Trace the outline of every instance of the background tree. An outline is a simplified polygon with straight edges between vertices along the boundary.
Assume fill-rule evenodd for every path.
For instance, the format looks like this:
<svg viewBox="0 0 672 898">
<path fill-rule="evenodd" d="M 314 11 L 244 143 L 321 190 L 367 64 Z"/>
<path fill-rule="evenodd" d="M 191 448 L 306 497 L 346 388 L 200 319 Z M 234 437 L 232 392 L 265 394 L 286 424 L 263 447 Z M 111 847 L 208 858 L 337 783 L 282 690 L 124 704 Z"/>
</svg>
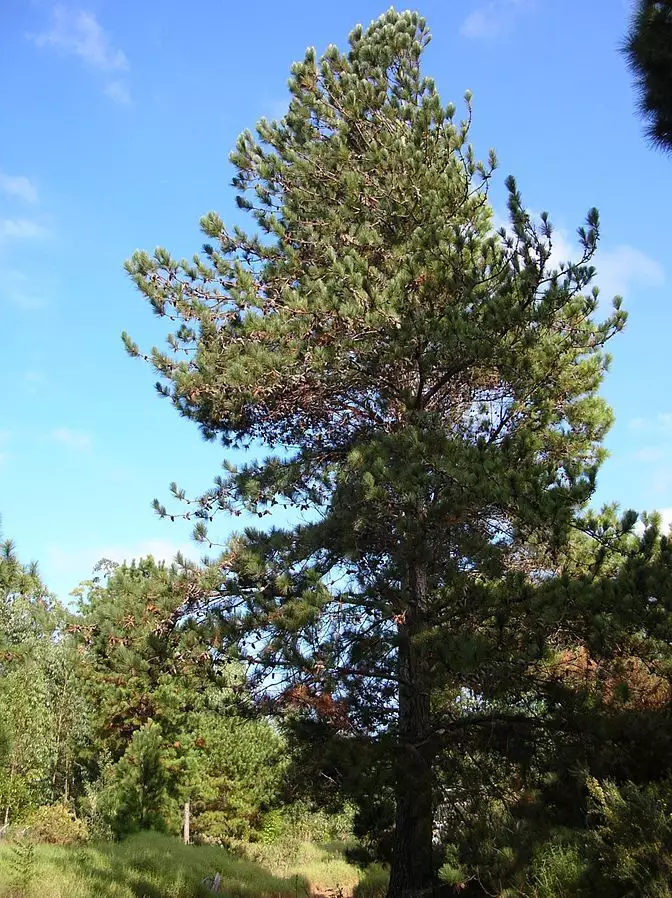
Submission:
<svg viewBox="0 0 672 898">
<path fill-rule="evenodd" d="M 249 835 L 260 822 L 262 809 L 274 803 L 281 768 L 277 763 L 282 743 L 266 723 L 246 721 L 235 711 L 234 692 L 244 690 L 244 681 L 238 670 L 216 653 L 218 623 L 201 608 L 194 586 L 196 571 L 190 564 L 162 565 L 148 557 L 128 566 L 107 567 L 107 575 L 83 585 L 78 616 L 70 628 L 77 633 L 83 651 L 81 675 L 91 702 L 94 733 L 91 762 L 103 790 L 97 797 L 97 809 L 119 835 L 145 828 L 179 830 L 183 803 L 189 798 L 194 814 L 193 830 L 198 835 L 222 839 Z"/>
<path fill-rule="evenodd" d="M 395 768 L 396 816 L 390 896 L 418 894 L 433 883 L 432 832 L 437 760 L 454 733 L 464 690 L 488 689 L 490 717 L 502 712 L 492 704 L 507 690 L 507 677 L 551 650 L 529 625 L 513 643 L 516 655 L 505 657 L 488 636 L 514 619 L 529 623 L 534 582 L 556 571 L 578 512 L 591 498 L 611 413 L 596 393 L 608 361 L 602 347 L 625 323 L 622 311 L 596 321 L 597 294 L 586 291 L 595 273 L 589 263 L 599 240 L 597 212 L 580 231 L 581 259 L 551 271 L 552 229 L 545 214 L 537 224 L 525 211 L 513 178 L 508 180 L 511 235 L 494 231 L 487 193 L 496 158 L 479 163 L 468 143 L 470 117 L 458 124 L 419 65 L 430 34 L 418 14 L 389 12 L 366 30 L 355 28 L 347 55 L 331 46 L 319 61 L 312 50 L 292 68 L 290 109 L 282 122 L 259 122 L 257 138 L 245 131 L 232 157 L 239 206 L 251 212 L 257 231 L 228 230 L 215 213 L 201 221 L 210 243 L 191 261 L 175 262 L 165 250 L 135 254 L 127 270 L 158 315 L 178 321 L 166 353 L 154 350 L 150 359 L 164 382 L 159 388 L 205 435 L 233 448 L 264 444 L 277 454 L 229 470 L 186 514 L 198 517 L 197 537 L 208 539 L 204 523 L 217 512 L 269 514 L 280 502 L 312 514 L 303 524 L 264 532 L 248 529 L 232 543 L 201 588 L 223 614 L 223 635 L 250 664 L 254 678 L 274 704 L 298 708 L 330 725 L 377 738 Z M 139 355 L 138 347 L 125 335 L 127 350 Z"/>
<path fill-rule="evenodd" d="M 21 564 L 12 541 L 5 541 L 0 552 L 0 721 L 6 742 L 7 751 L 0 765 L 0 801 L 5 822 L 24 815 L 37 805 L 51 801 L 67 800 L 72 792 L 75 778 L 74 766 L 77 740 L 81 736 L 86 716 L 75 679 L 69 643 L 63 639 L 66 613 L 50 594 L 40 578 L 36 564 Z"/>
<path fill-rule="evenodd" d="M 668 152 L 672 150 L 672 0 L 637 0 L 633 11 L 631 24 L 623 49 L 629 66 L 634 73 L 639 94 L 639 109 L 645 121 L 647 137 L 657 146 Z"/>
</svg>

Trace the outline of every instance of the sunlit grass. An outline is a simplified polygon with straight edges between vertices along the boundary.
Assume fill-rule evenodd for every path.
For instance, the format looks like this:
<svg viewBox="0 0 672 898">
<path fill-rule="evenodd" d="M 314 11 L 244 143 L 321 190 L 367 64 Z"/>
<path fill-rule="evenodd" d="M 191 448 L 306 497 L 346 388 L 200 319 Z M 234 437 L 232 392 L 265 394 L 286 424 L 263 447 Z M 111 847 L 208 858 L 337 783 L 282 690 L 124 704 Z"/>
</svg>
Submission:
<svg viewBox="0 0 672 898">
<path fill-rule="evenodd" d="M 6 844 L 0 846 L 0 896 L 16 898 L 204 898 L 213 894 L 202 881 L 219 873 L 222 881 L 220 894 L 236 898 L 296 898 L 329 886 L 329 882 L 318 881 L 317 876 L 345 872 L 337 863 L 331 863 L 326 849 L 305 850 L 296 868 L 287 869 L 282 877 L 275 875 L 259 863 L 235 856 L 221 848 L 212 846 L 185 846 L 177 839 L 152 833 L 144 833 L 115 844 L 90 845 L 74 848 L 36 846 L 32 880 L 25 889 L 20 888 L 12 867 L 12 848 Z M 309 881 L 308 871 L 317 878 Z"/>
</svg>

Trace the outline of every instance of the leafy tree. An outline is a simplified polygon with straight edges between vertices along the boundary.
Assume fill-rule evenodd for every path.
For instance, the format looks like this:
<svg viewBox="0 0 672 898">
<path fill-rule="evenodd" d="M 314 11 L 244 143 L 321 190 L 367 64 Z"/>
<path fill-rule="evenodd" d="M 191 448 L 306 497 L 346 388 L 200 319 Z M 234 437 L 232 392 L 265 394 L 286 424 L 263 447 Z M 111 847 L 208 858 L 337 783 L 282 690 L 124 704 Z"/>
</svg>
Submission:
<svg viewBox="0 0 672 898">
<path fill-rule="evenodd" d="M 69 644 L 63 639 L 64 611 L 53 599 L 42 582 L 35 564 L 21 564 L 11 541 L 5 541 L 0 554 L 0 721 L 6 744 L 6 756 L 0 764 L 0 803 L 4 810 L 5 822 L 38 804 L 68 798 L 75 779 L 74 768 L 77 740 L 81 735 L 86 716 L 74 678 Z"/>
<path fill-rule="evenodd" d="M 655 145 L 666 151 L 672 151 L 672 0 L 637 0 L 633 12 L 630 28 L 623 49 L 629 65 L 635 76 L 639 97 L 639 109 L 646 123 L 646 135 Z"/>
<path fill-rule="evenodd" d="M 523 720 L 532 714 L 524 672 L 547 652 L 546 630 L 535 624 L 537 585 L 558 570 L 570 550 L 577 514 L 591 499 L 611 414 L 596 392 L 608 363 L 603 346 L 625 324 L 618 300 L 613 314 L 597 321 L 591 259 L 598 243 L 597 211 L 579 231 L 581 259 L 551 269 L 552 229 L 546 214 L 534 223 L 512 178 L 508 178 L 510 231 L 495 231 L 488 196 L 496 156 L 479 163 L 468 141 L 472 109 L 467 93 L 467 119 L 458 123 L 420 67 L 429 33 L 421 16 L 391 10 L 367 29 L 354 29 L 347 54 L 331 46 L 319 60 L 312 49 L 292 69 L 290 110 L 280 122 L 260 121 L 256 136 L 244 131 L 233 154 L 238 205 L 252 214 L 256 231 L 228 230 L 214 213 L 200 223 L 209 241 L 192 261 L 175 261 L 164 249 L 134 255 L 127 269 L 158 315 L 177 322 L 166 353 L 155 349 L 149 358 L 163 380 L 159 390 L 208 437 L 234 448 L 263 446 L 276 454 L 234 466 L 188 509 L 199 538 L 208 540 L 206 524 L 218 510 L 264 516 L 283 504 L 305 514 L 301 523 L 262 531 L 247 527 L 200 582 L 201 595 L 221 612 L 224 642 L 237 645 L 269 706 L 288 707 L 377 744 L 393 771 L 397 804 L 389 896 L 419 894 L 435 881 L 432 833 L 439 759 L 461 730 L 485 731 L 486 724 L 509 718 L 515 682 Z M 130 354 L 141 352 L 125 334 Z"/>
</svg>

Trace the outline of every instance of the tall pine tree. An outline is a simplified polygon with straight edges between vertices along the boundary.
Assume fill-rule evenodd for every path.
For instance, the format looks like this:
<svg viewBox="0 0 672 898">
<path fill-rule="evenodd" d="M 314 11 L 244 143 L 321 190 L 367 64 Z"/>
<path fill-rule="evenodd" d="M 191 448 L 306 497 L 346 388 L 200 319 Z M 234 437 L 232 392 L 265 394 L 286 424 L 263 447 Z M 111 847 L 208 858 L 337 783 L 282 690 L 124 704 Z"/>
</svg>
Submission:
<svg viewBox="0 0 672 898">
<path fill-rule="evenodd" d="M 629 31 L 623 48 L 628 64 L 635 76 L 639 97 L 639 109 L 646 123 L 646 134 L 653 144 L 668 152 L 672 151 L 672 0 L 636 0 Z"/>
<path fill-rule="evenodd" d="M 284 504 L 306 514 L 296 526 L 249 529 L 236 538 L 200 588 L 222 611 L 226 637 L 238 650 L 271 703 L 307 710 L 339 730 L 365 734 L 385 747 L 396 781 L 396 817 L 389 898 L 421 894 L 435 882 L 432 846 L 435 764 L 453 730 L 446 725 L 445 693 L 470 690 L 470 672 L 479 662 L 479 633 L 531 582 L 556 570 L 576 514 L 590 499 L 611 414 L 597 393 L 608 360 L 603 346 L 625 323 L 621 310 L 598 322 L 591 261 L 599 238 L 595 209 L 579 232 L 581 259 L 551 270 L 552 228 L 545 214 L 536 223 L 526 211 L 513 178 L 508 179 L 510 231 L 495 231 L 488 193 L 496 156 L 480 163 L 469 144 L 470 95 L 465 120 L 458 122 L 420 66 L 430 35 L 420 15 L 390 11 L 367 29 L 354 29 L 347 54 L 331 46 L 319 60 L 312 49 L 291 69 L 291 102 L 285 118 L 242 134 L 232 156 L 237 202 L 256 222 L 253 232 L 227 228 L 215 213 L 201 220 L 208 242 L 192 261 L 175 261 L 164 249 L 134 255 L 127 270 L 159 316 L 177 322 L 166 353 L 155 349 L 149 358 L 162 379 L 159 389 L 208 438 L 220 438 L 224 447 L 264 447 L 275 454 L 228 470 L 185 514 L 197 517 L 197 537 L 207 540 L 206 522 L 219 510 L 265 516 Z M 466 644 L 452 638 L 453 620 L 470 622 Z M 490 602 L 487 584 L 504 583 Z M 141 350 L 124 334 L 131 355 Z"/>
</svg>

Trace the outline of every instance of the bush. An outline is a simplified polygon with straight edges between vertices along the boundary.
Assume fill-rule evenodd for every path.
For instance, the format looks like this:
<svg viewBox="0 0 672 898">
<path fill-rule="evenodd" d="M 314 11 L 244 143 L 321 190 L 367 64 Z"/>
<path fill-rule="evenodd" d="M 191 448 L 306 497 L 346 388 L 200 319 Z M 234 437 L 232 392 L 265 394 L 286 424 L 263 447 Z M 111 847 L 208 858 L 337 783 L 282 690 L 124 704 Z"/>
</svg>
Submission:
<svg viewBox="0 0 672 898">
<path fill-rule="evenodd" d="M 359 882 L 355 887 L 353 894 L 353 898 L 385 898 L 389 881 L 389 870 L 379 864 L 371 864 L 365 871 Z"/>
<path fill-rule="evenodd" d="M 36 841 L 56 845 L 72 845 L 86 842 L 89 837 L 88 829 L 84 821 L 76 818 L 66 806 L 62 804 L 39 807 L 29 819 L 28 824 L 32 835 Z"/>
<path fill-rule="evenodd" d="M 577 845 L 557 843 L 549 843 L 539 851 L 532 864 L 532 876 L 534 887 L 532 894 L 537 898 L 562 898 L 569 895 L 578 896 L 585 894 L 584 886 L 587 864 Z"/>
<path fill-rule="evenodd" d="M 287 829 L 287 824 L 281 809 L 275 808 L 267 812 L 263 817 L 259 842 L 269 845 L 276 843 L 280 839 Z"/>
<path fill-rule="evenodd" d="M 589 797 L 589 820 L 592 825 L 588 841 L 591 862 L 590 875 L 595 892 L 601 895 L 619 898 L 635 895 L 645 898 L 668 898 L 672 893 L 672 781 L 639 785 L 629 782 L 618 785 L 612 782 L 588 779 Z"/>
</svg>

